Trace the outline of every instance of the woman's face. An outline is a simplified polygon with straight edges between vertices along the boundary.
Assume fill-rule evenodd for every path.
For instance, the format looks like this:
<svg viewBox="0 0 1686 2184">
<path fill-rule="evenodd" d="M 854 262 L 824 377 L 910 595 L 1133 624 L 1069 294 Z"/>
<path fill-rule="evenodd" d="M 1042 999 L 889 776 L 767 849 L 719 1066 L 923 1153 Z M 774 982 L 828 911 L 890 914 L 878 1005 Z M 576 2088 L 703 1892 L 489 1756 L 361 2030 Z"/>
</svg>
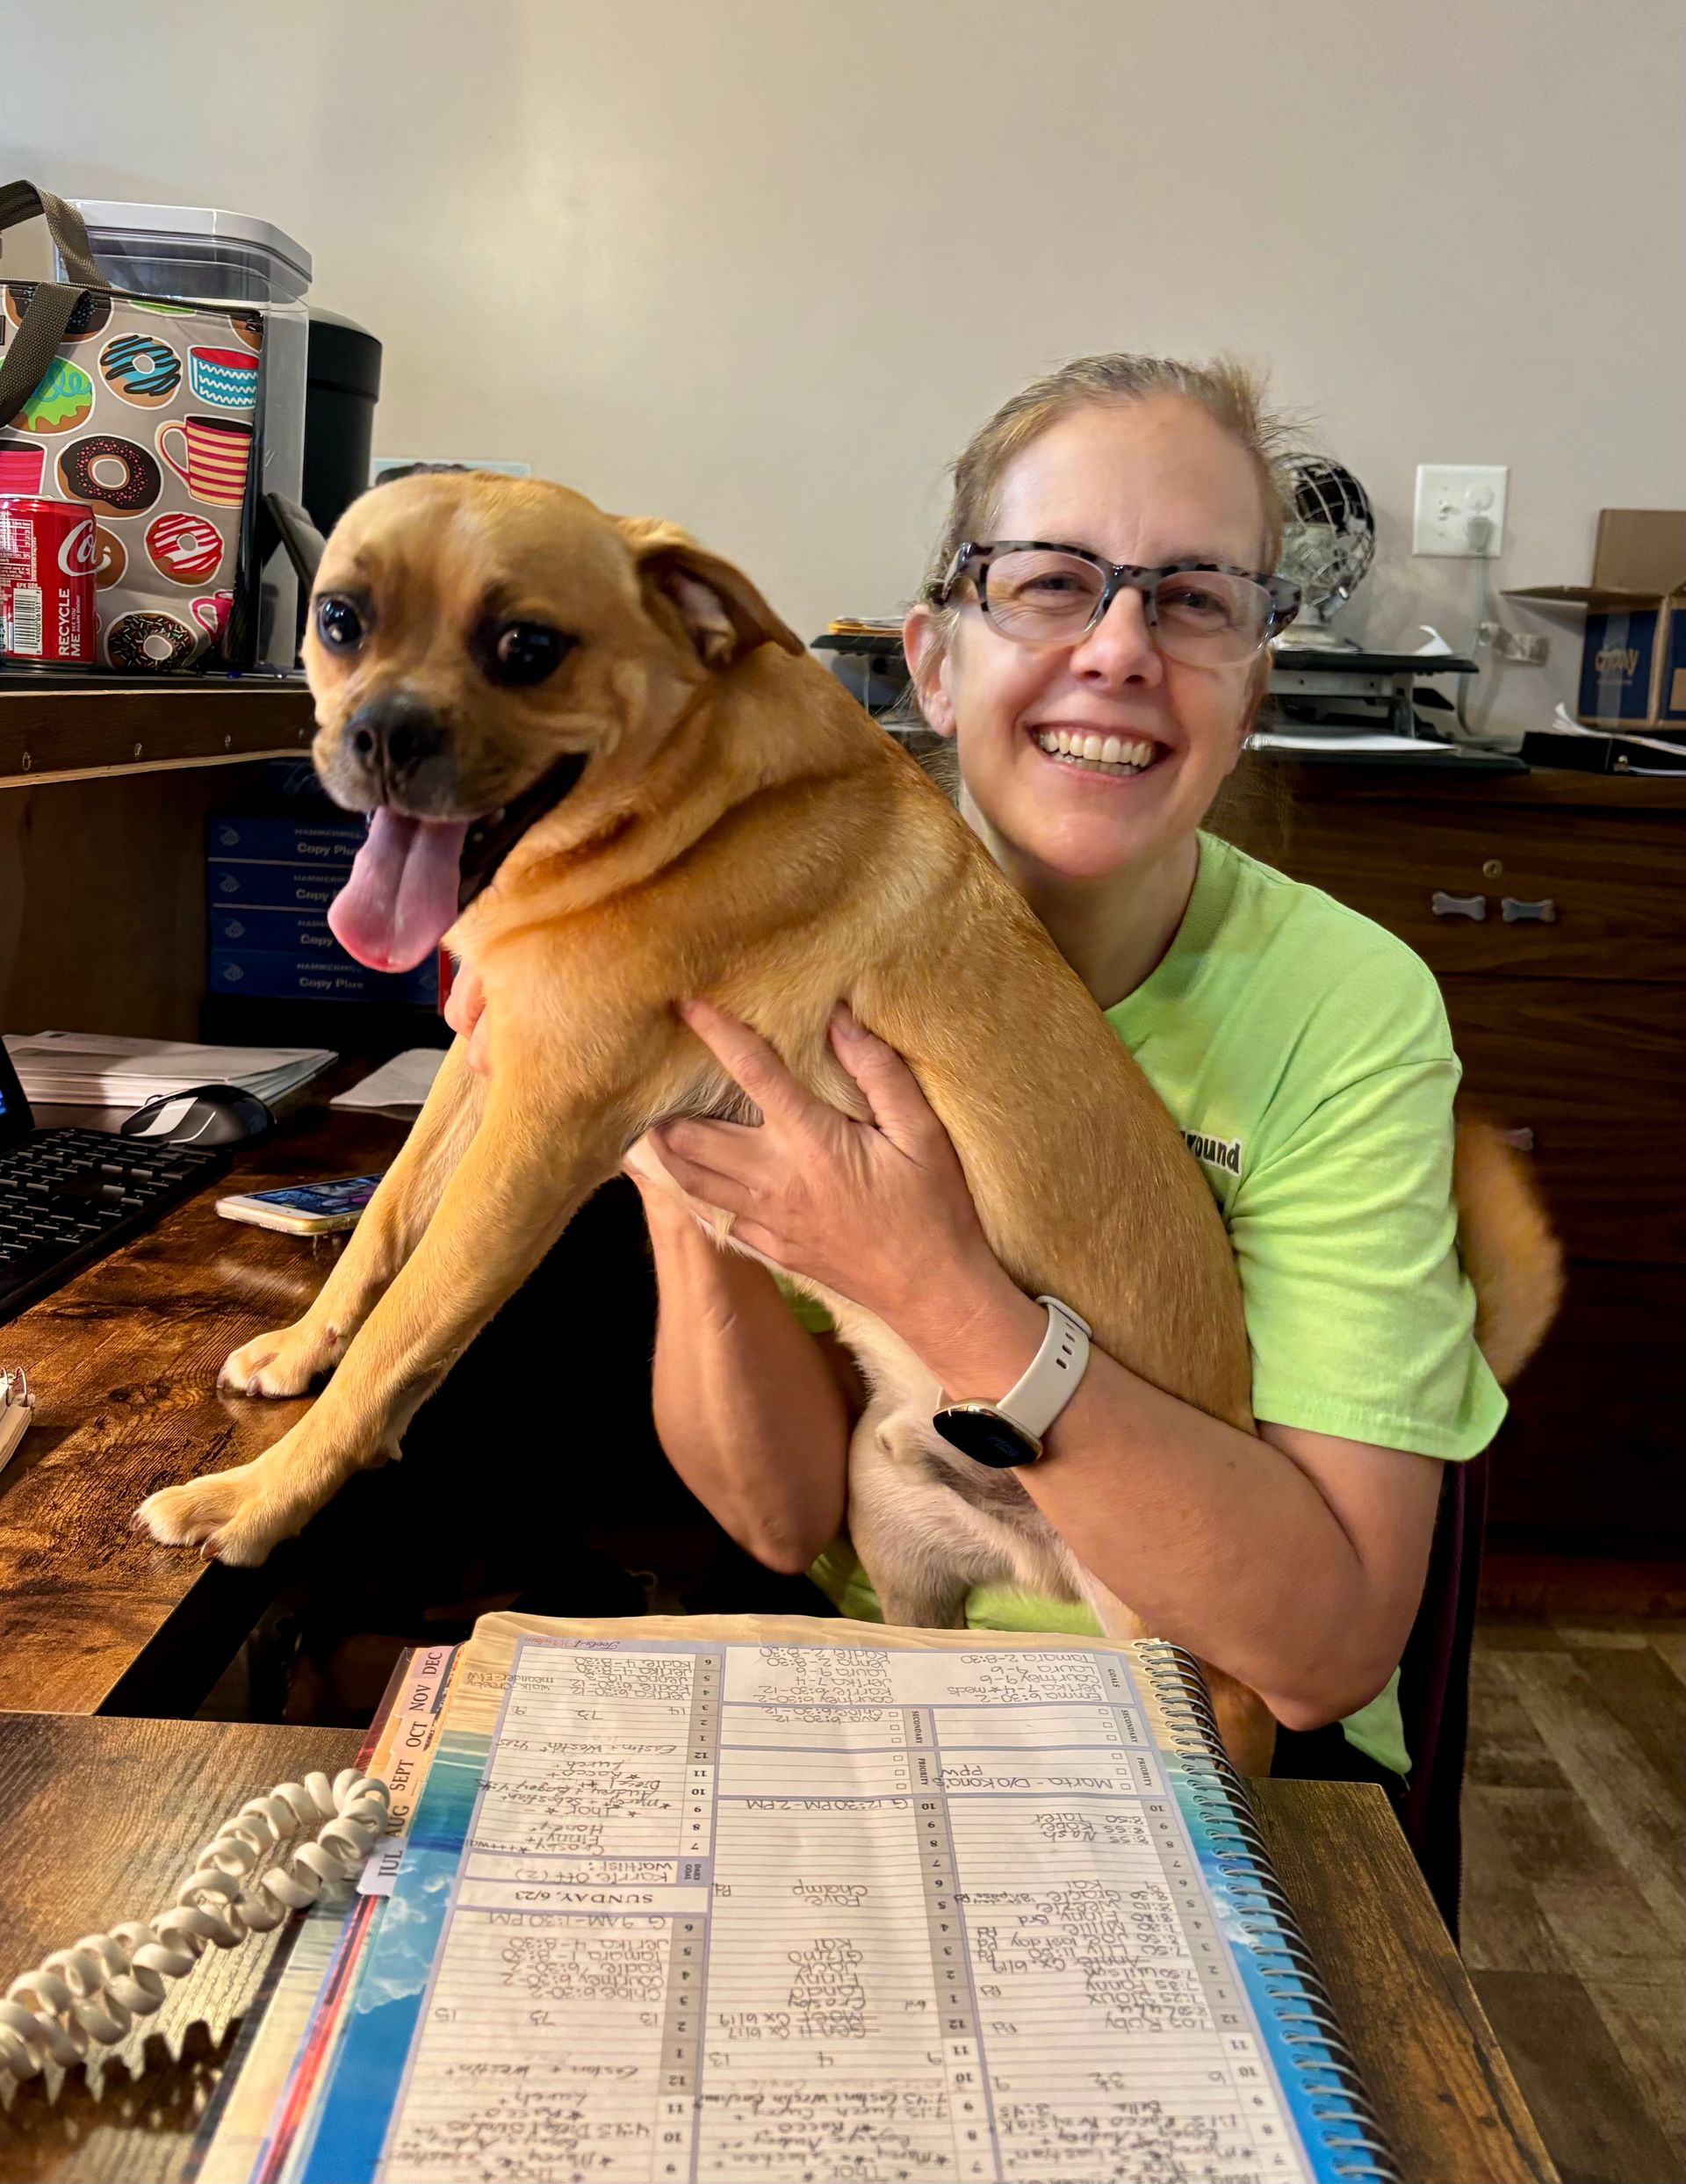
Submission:
<svg viewBox="0 0 1686 2184">
<path fill-rule="evenodd" d="M 1198 826 L 1242 749 L 1253 663 L 1199 667 L 1166 658 L 1156 645 L 1140 593 L 1123 588 L 1089 635 L 1065 648 L 1025 646 L 993 629 L 968 588 L 950 644 L 925 693 L 926 717 L 938 732 L 956 737 L 962 781 L 975 813 L 1027 873 L 1068 879 L 1095 878 L 1154 861 Z M 1264 494 L 1250 458 L 1230 435 L 1191 400 L 1169 394 L 1085 407 L 1051 427 L 1017 457 L 1003 479 L 991 538 L 1040 540 L 1084 547 L 1110 563 L 1155 566 L 1192 558 L 1252 570 L 1268 567 Z M 1122 747 L 1152 746 L 1144 767 L 1059 754 L 1053 746 L 1060 735 L 1117 739 Z M 929 642 L 930 627 L 916 609 L 908 627 L 911 652 Z"/>
</svg>

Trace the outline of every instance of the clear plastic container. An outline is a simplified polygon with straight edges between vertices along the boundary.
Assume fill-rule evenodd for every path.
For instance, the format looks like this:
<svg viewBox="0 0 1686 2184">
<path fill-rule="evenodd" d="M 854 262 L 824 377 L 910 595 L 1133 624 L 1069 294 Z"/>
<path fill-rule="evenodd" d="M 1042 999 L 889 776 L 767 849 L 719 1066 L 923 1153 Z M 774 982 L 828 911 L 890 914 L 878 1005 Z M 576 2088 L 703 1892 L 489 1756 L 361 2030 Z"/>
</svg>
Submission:
<svg viewBox="0 0 1686 2184">
<path fill-rule="evenodd" d="M 166 299 L 272 306 L 300 303 L 311 285 L 312 255 L 285 232 L 253 216 L 210 208 L 77 199 L 72 200 L 86 222 L 96 262 L 112 286 Z"/>
<path fill-rule="evenodd" d="M 308 333 L 305 300 L 312 278 L 312 255 L 286 233 L 254 216 L 219 209 L 76 198 L 97 266 L 113 287 L 164 299 L 220 306 L 260 306 L 265 313 L 264 360 L 257 435 L 261 494 L 277 493 L 295 502 L 302 500 Z M 247 612 L 235 617 L 245 636 L 237 668 L 291 671 L 296 665 L 299 597 L 293 567 L 254 508 L 249 511 L 241 554 L 241 569 L 252 571 Z"/>
</svg>

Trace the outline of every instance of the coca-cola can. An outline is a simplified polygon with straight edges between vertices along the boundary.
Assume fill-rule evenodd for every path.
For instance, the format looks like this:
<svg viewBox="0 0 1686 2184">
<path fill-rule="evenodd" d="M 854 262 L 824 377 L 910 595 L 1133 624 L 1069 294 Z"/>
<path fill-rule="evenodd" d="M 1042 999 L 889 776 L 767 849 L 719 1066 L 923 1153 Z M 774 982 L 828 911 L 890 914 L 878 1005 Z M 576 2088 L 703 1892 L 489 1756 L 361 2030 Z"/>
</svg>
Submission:
<svg viewBox="0 0 1686 2184">
<path fill-rule="evenodd" d="M 11 664 L 56 667 L 90 665 L 97 658 L 96 588 L 97 547 L 95 518 L 78 503 L 0 494 L 0 659 Z"/>
</svg>

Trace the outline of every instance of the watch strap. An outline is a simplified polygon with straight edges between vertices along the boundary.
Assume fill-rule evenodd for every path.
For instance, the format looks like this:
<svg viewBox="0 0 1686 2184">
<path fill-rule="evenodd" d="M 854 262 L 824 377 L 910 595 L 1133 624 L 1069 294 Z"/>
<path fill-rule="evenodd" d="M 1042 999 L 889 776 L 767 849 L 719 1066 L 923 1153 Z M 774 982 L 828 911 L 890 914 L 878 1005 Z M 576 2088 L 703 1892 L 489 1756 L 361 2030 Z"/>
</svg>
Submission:
<svg viewBox="0 0 1686 2184">
<path fill-rule="evenodd" d="M 1057 1298 L 1043 1294 L 1036 1300 L 1048 1310 L 1048 1321 L 1043 1340 L 1026 1373 L 993 1407 L 1001 1416 L 1038 1440 L 1042 1439 L 1080 1383 L 1088 1362 L 1091 1330 L 1080 1315 Z"/>
</svg>

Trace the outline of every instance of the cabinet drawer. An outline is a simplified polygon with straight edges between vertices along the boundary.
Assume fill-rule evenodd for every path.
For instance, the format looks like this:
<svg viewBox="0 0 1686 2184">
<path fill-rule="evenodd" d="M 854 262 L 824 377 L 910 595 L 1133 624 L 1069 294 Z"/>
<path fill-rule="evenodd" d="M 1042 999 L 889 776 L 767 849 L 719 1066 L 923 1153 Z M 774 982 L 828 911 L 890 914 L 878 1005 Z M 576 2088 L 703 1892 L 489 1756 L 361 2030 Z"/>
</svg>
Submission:
<svg viewBox="0 0 1686 2184">
<path fill-rule="evenodd" d="M 1561 1315 L 1512 1393 L 1512 1409 L 1492 1450 L 1489 1518 L 1495 1524 L 1561 1529 L 1583 1553 L 1589 1539 L 1600 1539 L 1605 1549 L 1661 1555 L 1686 1545 L 1686 1503 L 1682 1503 L 1682 1371 L 1676 1330 L 1686 1324 L 1686 1269 L 1571 1265 Z"/>
<path fill-rule="evenodd" d="M 1582 1259 L 1686 1264 L 1686 991 L 1676 988 L 1569 980 L 1447 977 L 1441 984 L 1469 1096 L 1501 1124 L 1532 1130 L 1536 1172 L 1567 1252 Z"/>
<path fill-rule="evenodd" d="M 1327 802 L 1313 797 L 1297 800 L 1289 825 L 1286 866 L 1293 876 L 1318 885 L 1407 941 L 1440 974 L 1493 972 L 1542 977 L 1686 981 L 1686 819 L 1661 812 L 1531 809 L 1492 804 Z M 1518 905 L 1551 905 L 1550 919 L 1502 914 L 1505 898 Z M 1479 897 L 1486 914 L 1479 920 L 1449 906 Z"/>
</svg>

